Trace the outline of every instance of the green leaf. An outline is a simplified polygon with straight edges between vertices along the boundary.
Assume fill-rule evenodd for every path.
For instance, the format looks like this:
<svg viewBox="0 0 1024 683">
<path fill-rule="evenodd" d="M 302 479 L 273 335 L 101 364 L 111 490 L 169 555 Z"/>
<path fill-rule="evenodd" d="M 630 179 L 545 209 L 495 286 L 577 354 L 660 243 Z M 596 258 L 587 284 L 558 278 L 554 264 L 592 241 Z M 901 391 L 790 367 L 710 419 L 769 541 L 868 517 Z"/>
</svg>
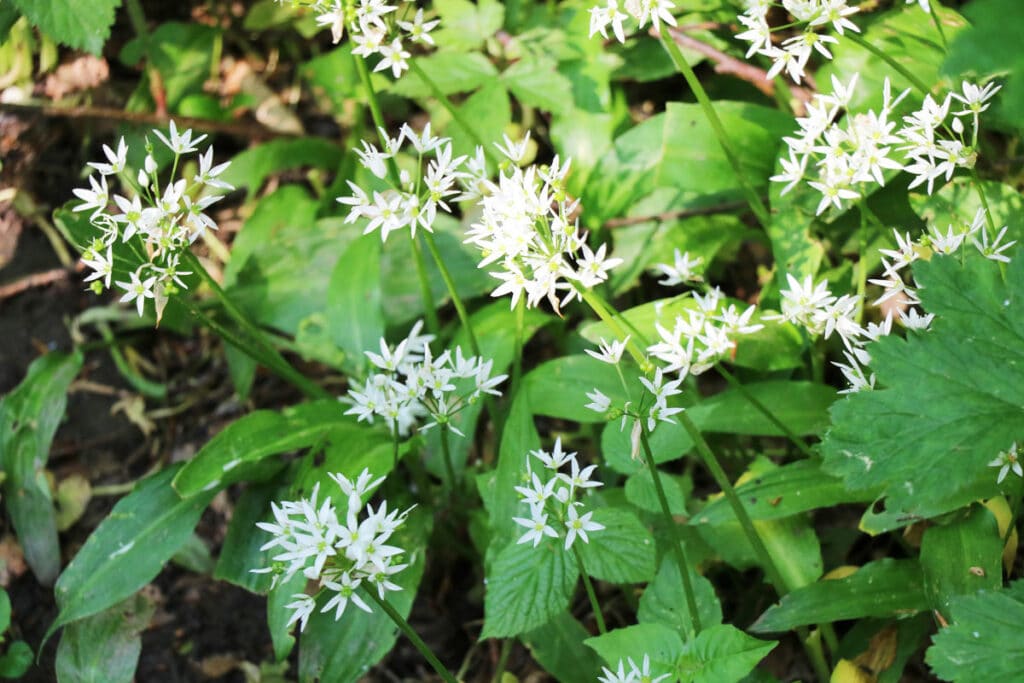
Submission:
<svg viewBox="0 0 1024 683">
<path fill-rule="evenodd" d="M 557 63 L 553 59 L 528 55 L 513 64 L 501 74 L 502 81 L 521 103 L 539 108 L 556 114 L 561 113 L 572 107 L 572 101 L 566 96 L 572 89 L 572 82 L 557 70 Z"/>
<path fill-rule="evenodd" d="M 59 683 L 129 683 L 133 682 L 141 648 L 140 633 L 146 629 L 155 610 L 155 604 L 142 594 L 136 594 L 122 602 L 92 616 L 75 622 L 67 626 L 62 634 L 56 657 L 56 672 Z"/>
<path fill-rule="evenodd" d="M 0 467 L 6 475 L 3 484 L 6 506 L 24 552 L 26 560 L 38 580 L 45 585 L 51 584 L 60 571 L 60 548 L 52 496 L 45 472 L 52 440 L 65 411 L 67 389 L 79 371 L 83 361 L 82 353 L 76 351 L 72 354 L 51 353 L 37 359 L 31 364 L 24 380 L 0 401 Z"/>
<path fill-rule="evenodd" d="M 749 629 L 759 633 L 781 632 L 805 625 L 868 617 L 906 616 L 928 609 L 920 566 L 916 560 L 896 560 L 886 558 L 865 565 L 850 576 L 840 579 L 828 579 L 797 589 L 783 597 L 779 603 L 770 607 Z"/>
<path fill-rule="evenodd" d="M 319 204 L 299 186 L 287 185 L 260 201 L 233 244 L 232 257 L 225 270 L 225 287 L 234 301 L 256 321 L 276 328 L 293 335 L 303 319 L 326 309 L 330 276 L 341 255 L 356 234 L 352 226 L 330 222 L 315 223 Z"/>
<path fill-rule="evenodd" d="M 90 536 L 57 581 L 54 592 L 60 612 L 48 631 L 47 636 L 61 626 L 97 613 L 123 600 L 152 580 L 180 547 L 187 541 L 205 508 L 215 494 L 213 490 L 183 500 L 171 486 L 171 481 L 180 470 L 180 466 L 172 466 L 139 482 L 134 490 L 117 503 L 110 514 Z"/>
<path fill-rule="evenodd" d="M 267 625 L 270 632 L 275 661 L 284 661 L 294 648 L 296 639 L 291 633 L 295 625 L 288 625 L 293 612 L 286 606 L 293 601 L 294 594 L 304 591 L 307 581 L 304 575 L 298 573 L 285 583 L 280 583 L 269 591 L 267 598 Z"/>
<path fill-rule="evenodd" d="M 615 629 L 603 635 L 590 638 L 585 641 L 612 669 L 616 669 L 619 663 L 632 659 L 637 665 L 641 664 L 645 655 L 650 658 L 652 678 L 674 670 L 676 662 L 684 650 L 683 640 L 679 634 L 670 627 L 657 623 L 643 623 L 623 628 Z"/>
<path fill-rule="evenodd" d="M 110 34 L 111 27 L 114 23 L 116 9 L 121 5 L 121 0 L 95 0 L 85 3 L 75 0 L 10 0 L 12 5 L 34 25 L 51 38 L 70 47 L 87 51 L 99 55 Z"/>
<path fill-rule="evenodd" d="M 265 593 L 270 589 L 271 577 L 269 573 L 254 573 L 250 570 L 261 568 L 269 553 L 259 550 L 268 538 L 257 531 L 256 522 L 271 521 L 270 504 L 285 497 L 287 486 L 276 482 L 266 484 L 251 486 L 245 490 L 235 505 L 213 574 L 214 579 L 226 581 L 256 593 Z"/>
<path fill-rule="evenodd" d="M 752 519 L 766 520 L 783 518 L 799 513 L 846 503 L 869 502 L 875 497 L 871 494 L 853 493 L 847 491 L 840 480 L 821 471 L 820 463 L 809 461 L 798 461 L 759 475 L 737 487 L 737 492 Z M 734 519 L 733 510 L 724 497 L 713 501 L 693 517 L 692 524 L 715 524 Z"/>
<path fill-rule="evenodd" d="M 490 37 L 503 27 L 505 10 L 504 5 L 496 0 L 479 0 L 478 4 L 466 0 L 438 0 L 433 4 L 441 19 L 441 25 L 433 35 L 438 44 L 454 49 L 468 51 L 478 48 Z"/>
<path fill-rule="evenodd" d="M 163 23 L 145 37 L 140 36 L 126 44 L 121 53 L 121 59 L 132 65 L 143 56 L 148 60 L 148 64 L 159 73 L 167 107 L 176 113 L 186 96 L 201 93 L 203 85 L 210 76 L 215 44 L 220 33 L 219 29 L 196 23 L 171 22 Z M 139 86 L 139 92 L 149 97 L 148 80 L 143 80 Z"/>
<path fill-rule="evenodd" d="M 1024 676 L 1024 650 L 1020 646 L 1020 627 L 1024 620 L 1024 581 L 1017 580 L 1004 590 L 990 590 L 953 598 L 950 605 L 953 623 L 933 636 L 932 643 L 926 654 L 926 661 L 937 676 L 945 680 L 961 683 L 984 683 L 1019 680 Z"/>
<path fill-rule="evenodd" d="M 572 591 L 578 580 L 578 570 L 570 552 L 565 551 L 560 543 L 545 541 L 539 545 L 512 543 L 499 553 L 488 574 L 484 608 L 485 622 L 480 638 L 509 637 L 537 628 L 567 608 Z"/>
<path fill-rule="evenodd" d="M 397 639 L 397 629 L 389 617 L 364 594 L 363 599 L 374 608 L 372 613 L 367 613 L 350 604 L 339 621 L 335 621 L 335 612 L 324 613 L 318 610 L 312 616 L 300 638 L 299 679 L 303 681 L 357 681 L 364 677 L 369 667 L 381 660 L 393 647 Z M 414 512 L 392 538 L 397 546 L 408 549 L 406 560 L 410 565 L 391 579 L 402 588 L 388 595 L 386 600 L 405 618 L 409 615 L 425 566 L 426 540 L 430 538 L 431 518 L 429 514 Z"/>
<path fill-rule="evenodd" d="M 281 171 L 308 166 L 330 170 L 337 169 L 342 159 L 342 150 L 335 144 L 323 138 L 301 137 L 299 138 L 281 138 L 257 145 L 234 156 L 231 166 L 218 178 L 240 189 L 245 189 L 252 193 L 257 192 L 268 177 Z M 291 195 L 288 200 L 298 204 L 303 202 Z M 300 190 L 294 187 L 287 191 L 293 193 Z M 232 255 L 234 260 L 236 254 L 233 250 Z"/>
<path fill-rule="evenodd" d="M 877 526 L 894 528 L 923 517 L 930 517 L 997 494 L 996 472 L 987 465 L 1000 452 L 1021 438 L 1017 427 L 1024 416 L 1024 264 L 1017 258 L 1007 267 L 1005 281 L 997 265 L 971 252 L 962 266 L 957 258 L 937 257 L 915 264 L 914 271 L 924 309 L 937 316 L 929 333 L 910 333 L 905 340 L 892 335 L 868 346 L 879 384 L 884 388 L 853 394 L 836 403 L 832 411 L 833 425 L 823 442 L 824 471 L 840 476 L 850 491 L 881 490 L 888 509 L 899 511 L 901 517 Z"/>
<path fill-rule="evenodd" d="M 645 468 L 631 475 L 627 480 L 624 487 L 626 499 L 631 503 L 644 511 L 661 514 L 661 506 L 650 470 Z M 680 477 L 659 471 L 659 477 L 664 489 L 670 512 L 675 515 L 687 515 L 686 500 L 693 487 L 692 481 L 687 477 Z"/>
<path fill-rule="evenodd" d="M 577 540 L 585 569 L 590 575 L 601 580 L 617 583 L 636 583 L 651 580 L 655 573 L 655 544 L 651 533 L 632 512 L 619 508 L 606 507 L 594 510 L 592 520 L 604 525 L 605 529 L 588 533 L 589 543 L 581 543 Z"/>
<path fill-rule="evenodd" d="M 517 526 L 511 519 L 517 514 L 519 499 L 514 487 L 523 483 L 526 470 L 526 462 L 529 451 L 541 448 L 540 438 L 533 421 L 533 414 L 526 391 L 520 390 L 513 399 L 502 434 L 495 477 L 488 482 L 489 490 L 482 498 L 488 506 L 493 536 L 489 553 L 506 548 Z"/>
<path fill-rule="evenodd" d="M 544 363 L 527 374 L 523 381 L 522 390 L 527 392 L 532 410 L 536 414 L 572 420 L 583 423 L 604 422 L 604 416 L 584 407 L 589 401 L 585 395 L 596 388 L 610 398 L 613 404 L 623 405 L 627 398 L 620 379 L 615 367 L 583 354 L 561 357 Z M 627 381 L 635 380 L 635 372 L 625 366 L 624 373 Z"/>
<path fill-rule="evenodd" d="M 327 298 L 327 314 L 329 329 L 334 342 L 347 354 L 346 369 L 355 376 L 364 376 L 368 363 L 365 351 L 379 352 L 378 343 L 384 335 L 385 324 L 381 304 L 380 269 L 381 239 L 377 234 L 368 234 L 360 237 L 350 244 L 338 261 L 331 276 Z"/>
<path fill-rule="evenodd" d="M 9 596 L 5 589 L 0 588 L 0 634 L 6 632 L 10 624 L 12 609 Z"/>
<path fill-rule="evenodd" d="M 307 81 L 315 94 L 325 96 L 332 105 L 335 114 L 343 114 L 346 100 L 359 96 L 360 82 L 355 62 L 356 57 L 351 54 L 352 46 L 349 42 L 306 62 L 300 67 L 299 72 L 303 79 Z M 250 9 L 247 19 L 253 15 Z M 281 8 L 276 3 L 272 7 Z M 407 79 L 414 74 L 407 74 Z M 397 83 L 405 82 L 404 78 Z"/>
<path fill-rule="evenodd" d="M 0 658 L 0 677 L 11 678 L 19 678 L 24 675 L 33 664 L 35 656 L 30 646 L 24 641 L 18 640 L 11 643 L 6 652 Z"/>
<path fill-rule="evenodd" d="M 563 683 L 592 683 L 600 673 L 591 653 L 584 645 L 584 641 L 590 636 L 587 630 L 569 612 L 565 611 L 560 613 L 543 625 L 521 635 L 520 639 L 529 650 L 534 660 L 559 681 Z"/>
<path fill-rule="evenodd" d="M 684 683 L 735 683 L 748 674 L 778 644 L 774 642 L 766 642 L 750 636 L 728 623 L 702 630 L 693 641 L 688 642 L 677 666 L 678 679 Z"/>
<path fill-rule="evenodd" d="M 951 620 L 950 601 L 954 596 L 972 594 L 982 589 L 999 589 L 1002 584 L 1001 560 L 1003 545 L 995 517 L 984 506 L 974 505 L 964 511 L 957 512 L 954 520 L 947 524 L 931 526 L 925 532 L 921 541 L 920 560 L 926 594 L 932 607 Z"/>
<path fill-rule="evenodd" d="M 445 95 L 473 91 L 498 77 L 498 71 L 485 56 L 477 52 L 440 51 L 417 59 L 418 64 Z M 433 90 L 412 70 L 391 86 L 392 93 L 410 98 L 422 98 L 434 95 Z"/>
<path fill-rule="evenodd" d="M 979 209 L 983 209 L 977 187 L 970 177 L 958 177 L 931 195 L 911 194 L 909 200 L 914 210 L 927 223 L 945 231 L 950 226 L 956 227 L 971 225 Z M 1000 182 L 980 181 L 996 226 L 1007 226 L 1008 233 L 1004 241 L 1024 237 L 1024 196 L 1013 187 Z"/>
<path fill-rule="evenodd" d="M 452 139 L 453 154 L 472 155 L 477 145 L 500 139 L 511 121 L 511 106 L 508 93 L 498 78 L 492 80 L 471 96 L 459 108 L 460 116 L 466 121 L 471 122 L 472 130 L 467 130 L 454 120 L 450 122 L 446 131 Z"/>
<path fill-rule="evenodd" d="M 660 568 L 653 581 L 649 583 L 641 597 L 637 617 L 639 623 L 659 623 L 673 628 L 679 635 L 688 639 L 694 628 L 677 562 L 667 553 L 662 559 Z M 722 608 L 711 582 L 690 567 L 689 571 L 698 613 L 702 629 L 722 623 Z"/>
<path fill-rule="evenodd" d="M 323 440 L 333 431 L 348 433 L 367 431 L 344 415 L 343 406 L 334 401 L 325 400 L 305 403 L 277 412 L 263 410 L 254 412 L 235 421 L 209 441 L 198 453 L 179 470 L 173 481 L 174 488 L 184 499 L 244 478 L 245 468 L 240 466 L 251 464 L 269 456 L 311 446 Z"/>
</svg>

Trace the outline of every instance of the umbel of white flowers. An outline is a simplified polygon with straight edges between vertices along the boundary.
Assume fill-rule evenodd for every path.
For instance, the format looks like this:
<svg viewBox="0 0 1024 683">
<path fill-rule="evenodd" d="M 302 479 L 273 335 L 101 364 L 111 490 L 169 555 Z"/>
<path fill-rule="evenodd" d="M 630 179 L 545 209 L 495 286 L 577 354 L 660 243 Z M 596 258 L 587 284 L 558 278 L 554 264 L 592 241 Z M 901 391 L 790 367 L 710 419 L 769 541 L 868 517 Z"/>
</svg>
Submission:
<svg viewBox="0 0 1024 683">
<path fill-rule="evenodd" d="M 272 539 L 261 547 L 260 551 L 278 548 L 271 567 L 250 570 L 254 573 L 273 573 L 273 585 L 287 581 L 300 572 L 306 579 L 319 583 L 316 595 L 297 593 L 287 607 L 293 611 L 288 626 L 298 622 L 301 631 L 317 605 L 317 598 L 321 593 L 331 596 L 322 607 L 321 612 L 335 611 L 335 620 L 339 619 L 349 603 L 367 612 L 373 611 L 356 591 L 365 584 L 383 600 L 387 592 L 402 589 L 390 579 L 409 565 L 400 561 L 406 551 L 387 542 L 401 526 L 411 509 L 389 511 L 385 500 L 375 509 L 362 500 L 385 479 L 374 479 L 367 468 L 353 480 L 341 474 L 330 474 L 346 498 L 345 507 L 339 511 L 328 497 L 318 504 L 319 482 L 315 486 L 309 498 L 272 504 L 274 522 L 256 524 L 259 528 L 273 535 Z"/>
<path fill-rule="evenodd" d="M 142 262 L 129 276 L 128 280 L 113 282 L 123 293 L 120 302 L 135 302 L 139 316 L 143 315 L 146 300 L 154 300 L 158 321 L 170 295 L 187 286 L 181 278 L 192 273 L 179 269 L 181 254 L 208 229 L 216 230 L 217 224 L 204 212 L 234 187 L 217 178 L 228 168 L 229 162 L 213 165 L 213 148 L 209 147 L 198 158 L 198 171 L 191 179 L 170 177 L 165 185 L 161 185 L 158 166 L 148 139 L 143 167 L 134 178 L 127 172 L 128 147 L 122 137 L 115 151 L 105 144 L 103 148 L 107 161 L 88 164 L 100 174 L 89 178 L 89 188 L 74 189 L 74 194 L 83 202 L 73 209 L 77 212 L 91 211 L 89 218 L 98 233 L 83 253 L 82 263 L 93 272 L 85 279 L 97 294 L 112 286 L 116 244 L 125 242 Z M 180 133 L 172 120 L 169 125 L 169 138 L 157 129 L 153 131 L 158 139 L 175 154 L 172 169 L 183 168 L 182 157 L 198 153 L 198 146 L 207 136 L 193 137 L 191 128 Z M 119 178 L 126 189 L 125 196 L 111 193 L 108 181 L 109 177 Z"/>
</svg>

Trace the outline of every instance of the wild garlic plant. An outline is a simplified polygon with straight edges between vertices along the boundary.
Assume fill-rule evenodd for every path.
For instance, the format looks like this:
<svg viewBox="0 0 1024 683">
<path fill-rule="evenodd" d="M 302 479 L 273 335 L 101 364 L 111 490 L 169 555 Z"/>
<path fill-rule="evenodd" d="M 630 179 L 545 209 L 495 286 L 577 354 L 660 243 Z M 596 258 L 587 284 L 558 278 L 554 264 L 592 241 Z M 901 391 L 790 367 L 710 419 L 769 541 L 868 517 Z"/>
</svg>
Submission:
<svg viewBox="0 0 1024 683">
<path fill-rule="evenodd" d="M 623 0 L 621 7 L 618 0 L 607 0 L 604 5 L 597 5 L 590 8 L 589 38 L 599 33 L 604 40 L 609 39 L 608 31 L 609 27 L 618 43 L 625 43 L 626 37 L 625 21 L 631 17 L 638 23 L 638 29 L 642 30 L 649 21 L 655 31 L 661 31 L 661 22 L 673 27 L 678 25 L 672 11 L 677 7 L 672 0 Z"/>
<path fill-rule="evenodd" d="M 578 223 L 579 201 L 570 198 L 565 191 L 565 180 L 570 170 L 571 160 L 562 161 L 556 156 L 549 165 L 520 167 L 528 141 L 528 136 L 517 144 L 506 138 L 504 147 L 497 146 L 509 163 L 504 164 L 496 181 L 484 181 L 480 216 L 467 230 L 465 242 L 476 246 L 482 253 L 478 268 L 498 267 L 488 273 L 502 282 L 490 295 L 497 297 L 510 294 L 512 308 L 523 297 L 528 308 L 546 300 L 557 313 L 568 303 L 581 296 L 581 289 L 589 289 L 607 280 L 609 270 L 623 261 L 606 255 L 607 245 L 603 244 L 594 251 L 587 243 L 587 234 L 580 231 Z"/>
<path fill-rule="evenodd" d="M 291 612 L 288 627 L 298 622 L 300 631 L 304 630 L 310 616 L 322 601 L 321 613 L 334 612 L 334 620 L 339 620 L 350 603 L 365 612 L 373 611 L 360 594 L 360 589 L 375 592 L 380 600 L 385 600 L 387 593 L 402 589 L 391 579 L 409 565 L 402 560 L 407 551 L 388 543 L 395 532 L 399 530 L 412 509 L 388 511 L 387 501 L 382 501 L 376 509 L 363 501 L 384 481 L 384 477 L 374 478 L 368 469 L 364 470 L 353 480 L 338 472 L 330 475 L 345 497 L 344 507 L 339 509 L 328 496 L 318 503 L 319 483 L 315 485 L 308 498 L 272 503 L 274 522 L 258 522 L 257 527 L 273 536 L 260 550 L 278 549 L 270 567 L 250 570 L 254 573 L 271 573 L 274 585 L 286 583 L 298 573 L 316 585 L 315 593 L 296 593 L 287 607 Z"/>
<path fill-rule="evenodd" d="M 395 5 L 388 4 L 383 0 L 277 0 L 280 4 L 308 6 L 316 13 L 316 24 L 330 29 L 333 43 L 339 44 L 347 32 L 353 45 L 352 54 L 365 58 L 375 55 L 381 56 L 373 71 L 390 70 L 394 78 L 398 78 L 409 69 L 408 59 L 413 55 L 405 48 L 410 44 L 433 47 L 435 43 L 430 33 L 441 23 L 439 19 L 425 20 L 424 9 L 411 2 L 400 2 Z"/>
<path fill-rule="evenodd" d="M 82 202 L 74 208 L 78 212 L 90 212 L 89 220 L 99 233 L 83 252 L 82 262 L 91 272 L 86 278 L 96 294 L 115 287 L 122 292 L 121 303 L 135 303 L 139 317 L 144 314 L 147 300 L 153 300 L 158 322 L 170 296 L 187 287 L 182 278 L 193 273 L 183 268 L 182 256 L 206 230 L 217 230 L 216 222 L 205 212 L 234 188 L 218 178 L 229 166 L 229 162 L 214 165 L 212 145 L 200 154 L 199 147 L 207 135 L 194 136 L 191 128 L 179 132 L 173 120 L 169 124 L 169 136 L 156 129 L 152 133 L 175 155 L 170 170 L 163 180 L 148 137 L 143 167 L 133 176 L 129 173 L 128 160 L 129 150 L 122 136 L 115 150 L 104 144 L 105 162 L 92 162 L 88 165 L 100 174 L 89 177 L 89 188 L 74 189 L 74 193 Z M 139 262 L 126 281 L 112 281 L 115 264 L 115 246 L 124 243 Z M 191 155 L 195 155 L 199 166 L 191 177 L 176 177 Z M 124 195 L 112 192 L 108 179 L 124 186 Z"/>
</svg>

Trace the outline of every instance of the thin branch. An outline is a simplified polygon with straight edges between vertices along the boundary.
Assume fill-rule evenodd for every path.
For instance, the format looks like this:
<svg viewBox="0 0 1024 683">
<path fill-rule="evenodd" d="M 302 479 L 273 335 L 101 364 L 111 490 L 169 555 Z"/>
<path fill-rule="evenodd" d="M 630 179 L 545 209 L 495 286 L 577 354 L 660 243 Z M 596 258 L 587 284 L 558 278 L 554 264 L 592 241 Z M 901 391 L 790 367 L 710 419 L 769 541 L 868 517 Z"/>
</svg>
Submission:
<svg viewBox="0 0 1024 683">
<path fill-rule="evenodd" d="M 80 272 L 85 268 L 80 262 L 76 267 L 71 269 L 63 268 L 57 268 L 28 275 L 0 287 L 0 301 L 16 296 L 30 289 L 44 287 L 68 279 L 72 272 Z"/>
<path fill-rule="evenodd" d="M 630 226 L 651 221 L 661 222 L 700 216 L 712 215 L 729 212 L 745 208 L 748 203 L 744 200 L 735 200 L 705 207 L 691 208 L 664 212 L 656 214 L 643 216 L 632 216 L 609 219 L 603 224 L 604 228 L 611 229 Z"/>
<path fill-rule="evenodd" d="M 768 78 L 765 70 L 731 56 L 710 45 L 688 35 L 682 30 L 690 27 L 683 27 L 676 29 L 667 27 L 668 33 L 680 48 L 699 53 L 710 59 L 715 65 L 715 73 L 731 75 L 750 83 L 756 88 L 769 97 L 774 96 L 775 86 L 772 80 Z M 802 102 L 809 102 L 813 94 L 807 89 L 795 86 L 791 86 L 790 90 L 793 96 Z M 654 37 L 658 38 L 658 31 L 652 28 L 649 33 Z"/>
</svg>

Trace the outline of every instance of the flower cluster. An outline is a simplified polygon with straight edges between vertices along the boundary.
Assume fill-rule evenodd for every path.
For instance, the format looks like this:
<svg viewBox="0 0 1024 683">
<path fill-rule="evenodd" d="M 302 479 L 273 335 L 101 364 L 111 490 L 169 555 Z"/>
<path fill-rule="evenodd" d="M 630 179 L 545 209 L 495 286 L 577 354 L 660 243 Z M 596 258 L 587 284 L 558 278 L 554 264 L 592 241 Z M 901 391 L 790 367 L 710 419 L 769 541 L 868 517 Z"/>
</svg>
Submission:
<svg viewBox="0 0 1024 683">
<path fill-rule="evenodd" d="M 1019 477 L 1024 477 L 1024 469 L 1020 463 L 1017 443 L 1013 442 L 1007 450 L 999 453 L 996 458 L 989 463 L 989 467 L 998 467 L 1000 468 L 997 478 L 997 484 L 1002 482 L 1010 471 Z"/>
<path fill-rule="evenodd" d="M 848 6 L 847 0 L 782 0 L 782 6 L 793 19 L 785 27 L 799 26 L 802 30 L 787 38 L 777 46 L 772 39 L 773 30 L 768 21 L 768 13 L 777 4 L 766 0 L 746 0 L 746 11 L 738 16 L 738 20 L 746 29 L 735 37 L 749 44 L 747 59 L 756 54 L 766 56 L 773 63 L 767 74 L 768 80 L 783 72 L 798 84 L 803 79 L 806 67 L 814 51 L 828 59 L 833 57 L 827 45 L 839 42 L 834 36 L 819 33 L 818 29 L 831 25 L 838 34 L 843 35 L 845 30 L 861 31 L 848 17 L 858 12 L 860 8 Z"/>
<path fill-rule="evenodd" d="M 435 358 L 429 346 L 434 336 L 421 334 L 422 322 L 417 322 L 406 339 L 392 349 L 384 339 L 380 339 L 380 354 L 367 351 L 366 355 L 377 370 L 360 387 L 357 383 L 342 400 L 352 405 L 345 413 L 359 416 L 357 420 L 372 423 L 376 417 L 382 417 L 393 433 L 406 437 L 420 419 L 429 417 L 433 420 L 422 426 L 421 431 L 439 425 L 463 435 L 451 422 L 451 418 L 468 405 L 478 400 L 483 393 L 500 396 L 496 388 L 508 375 L 491 376 L 493 361 L 473 356 L 465 357 L 458 346 L 454 354 L 447 350 Z"/>
<path fill-rule="evenodd" d="M 599 34 L 607 40 L 609 26 L 618 42 L 624 43 L 626 39 L 624 21 L 631 16 L 638 22 L 638 28 L 642 30 L 649 20 L 656 31 L 660 31 L 660 21 L 672 26 L 676 26 L 676 20 L 672 13 L 676 5 L 670 0 L 624 0 L 623 7 L 627 12 L 621 12 L 618 0 L 607 0 L 606 4 L 592 7 L 589 11 L 590 16 L 589 37 Z"/>
<path fill-rule="evenodd" d="M 423 8 L 415 9 L 415 3 L 401 3 L 401 9 L 396 5 L 385 4 L 385 0 L 307 0 L 303 4 L 309 5 L 317 13 L 316 22 L 320 27 L 330 27 L 333 43 L 340 43 L 347 29 L 354 46 L 352 53 L 366 58 L 377 53 L 381 58 L 373 71 L 390 70 L 395 78 L 399 78 L 409 67 L 407 60 L 412 55 L 405 49 L 406 41 L 432 46 L 436 45 L 430 33 L 439 23 L 438 19 L 425 21 Z M 300 0 L 277 0 L 283 3 L 297 4 Z M 414 8 L 415 14 L 409 17 Z"/>
<path fill-rule="evenodd" d="M 339 619 L 349 603 L 367 612 L 372 610 L 356 591 L 365 584 L 376 589 L 381 600 L 387 592 L 402 589 L 390 579 L 409 565 L 400 562 L 404 551 L 387 543 L 405 520 L 411 508 L 402 512 L 388 511 L 386 500 L 375 510 L 368 503 L 364 508 L 363 499 L 383 481 L 383 477 L 374 480 L 369 470 L 365 469 L 354 481 L 340 474 L 330 475 L 347 498 L 343 519 L 329 497 L 318 505 L 319 483 L 315 485 L 310 498 L 272 504 L 274 523 L 256 523 L 259 528 L 273 535 L 272 539 L 261 547 L 261 551 L 277 547 L 280 552 L 273 557 L 274 565 L 268 568 L 251 570 L 255 573 L 273 573 L 274 585 L 286 582 L 298 573 L 320 585 L 317 594 L 324 593 L 331 596 L 322 607 L 321 612 L 335 611 L 335 619 Z M 317 596 L 299 592 L 287 606 L 293 612 L 288 626 L 298 621 L 301 631 L 316 607 Z"/>
<path fill-rule="evenodd" d="M 569 200 L 564 189 L 564 181 L 570 167 L 569 160 L 563 165 L 556 155 L 549 167 L 532 165 L 524 169 L 517 166 L 525 153 L 528 137 L 517 145 L 506 139 L 506 147 L 498 149 L 513 163 L 505 164 L 496 182 L 487 180 L 482 183 L 486 193 L 481 202 L 481 216 L 468 230 L 466 240 L 480 249 L 483 257 L 477 267 L 500 266 L 500 270 L 490 272 L 502 283 L 491 293 L 494 298 L 511 293 L 513 307 L 525 292 L 527 306 L 534 307 L 546 298 L 556 311 L 579 295 L 577 287 L 590 288 L 606 280 L 610 269 L 622 261 L 617 258 L 606 258 L 606 244 L 593 251 L 586 243 L 586 233 L 580 231 L 575 214 L 579 208 L 578 201 Z"/>
<path fill-rule="evenodd" d="M 667 287 L 683 284 L 699 283 L 703 279 L 697 271 L 703 264 L 703 258 L 698 256 L 691 259 L 687 251 L 682 253 L 676 247 L 672 264 L 658 263 L 652 268 L 652 272 L 665 277 L 657 283 Z"/>
<path fill-rule="evenodd" d="M 978 115 L 988 107 L 988 102 L 1000 88 L 991 83 L 983 88 L 967 82 L 962 83 L 962 93 L 948 93 L 940 105 L 928 94 L 919 110 L 903 118 L 904 125 L 900 129 L 892 118 L 895 109 L 909 91 L 893 96 L 888 79 L 884 85 L 881 110 L 855 114 L 846 111 L 858 81 L 855 75 L 847 86 L 833 77 L 833 94 L 818 94 L 808 106 L 806 116 L 797 118 L 798 134 L 785 138 L 790 156 L 781 160 L 783 172 L 772 177 L 773 181 L 787 183 L 780 194 L 786 194 L 803 180 L 822 195 L 816 211 L 820 216 L 830 205 L 842 210 L 845 200 L 856 200 L 870 192 L 874 185 L 884 185 L 886 171 L 906 171 L 914 176 L 910 189 L 926 183 L 929 194 L 933 191 L 935 181 L 943 176 L 948 182 L 957 168 L 972 168 L 975 162 L 978 131 Z M 955 100 L 964 106 L 949 119 L 951 106 Z"/>
<path fill-rule="evenodd" d="M 603 530 L 604 526 L 592 520 L 593 511 L 580 514 L 583 503 L 574 499 L 584 489 L 599 487 L 603 483 L 591 479 L 597 466 L 592 464 L 581 469 L 575 452 L 567 453 L 562 450 L 559 438 L 550 453 L 543 450 L 531 451 L 527 457 L 527 467 L 524 478 L 524 485 L 516 487 L 522 501 L 530 506 L 529 518 L 514 517 L 515 523 L 529 530 L 517 540 L 520 544 L 532 541 L 535 548 L 545 537 L 560 538 L 564 533 L 564 547 L 567 551 L 577 538 L 589 544 L 588 532 Z M 531 466 L 530 456 L 536 458 L 543 466 L 539 473 Z M 560 470 L 567 465 L 570 471 L 566 473 Z M 558 529 L 548 521 L 552 517 Z"/>
<path fill-rule="evenodd" d="M 391 139 L 383 129 L 379 132 L 386 148 L 382 150 L 364 140 L 362 149 L 355 150 L 361 164 L 379 179 L 389 178 L 388 165 L 397 155 L 406 141 L 410 144 L 417 154 L 417 172 L 414 176 L 404 169 L 399 174 L 399 186 L 369 195 L 357 185 L 348 181 L 353 194 L 336 200 L 351 207 L 345 222 L 352 223 L 363 217 L 368 220 L 364 235 L 380 229 L 382 241 L 393 231 L 408 228 L 414 238 L 418 227 L 432 232 L 438 209 L 451 213 L 448 201 L 461 198 L 458 181 L 474 176 L 483 166 L 483 160 L 473 160 L 469 165 L 472 171 L 466 172 L 458 170 L 466 160 L 465 156 L 453 157 L 450 138 L 432 136 L 429 122 L 419 135 L 407 124 L 403 124 L 397 137 Z M 424 169 L 424 158 L 429 159 Z"/>
<path fill-rule="evenodd" d="M 663 674 L 656 677 L 651 673 L 649 656 L 645 654 L 641 665 L 637 665 L 632 658 L 627 658 L 629 668 L 627 671 L 625 662 L 619 660 L 617 668 L 614 672 L 602 666 L 603 675 L 598 678 L 599 683 L 658 683 L 666 679 L 670 678 L 671 674 Z"/>
<path fill-rule="evenodd" d="M 124 292 L 120 302 L 135 302 L 139 315 L 143 315 L 146 299 L 154 299 L 158 321 L 170 295 L 186 287 L 181 277 L 192 274 L 179 268 L 182 252 L 208 229 L 217 229 L 216 223 L 204 212 L 233 187 L 218 178 L 230 164 L 213 165 L 213 147 L 198 155 L 198 146 L 207 136 L 193 137 L 191 129 L 180 133 L 171 120 L 168 138 L 160 131 L 153 131 L 158 139 L 174 153 L 172 177 L 166 185 L 161 186 L 157 164 L 149 140 L 143 167 L 134 178 L 128 173 L 127 162 L 128 149 L 123 137 L 115 150 L 104 144 L 105 163 L 95 162 L 88 164 L 100 174 L 89 177 L 89 188 L 74 189 L 74 194 L 82 201 L 74 211 L 90 211 L 90 222 L 100 233 L 84 251 L 82 261 L 92 272 L 86 279 L 97 294 L 111 287 L 115 259 L 114 248 L 118 242 L 127 243 L 142 263 L 130 274 L 128 280 L 113 283 Z M 198 157 L 198 169 L 191 179 L 174 177 L 183 157 L 196 153 Z M 116 176 L 129 189 L 128 196 L 112 193 L 107 181 Z"/>
</svg>

